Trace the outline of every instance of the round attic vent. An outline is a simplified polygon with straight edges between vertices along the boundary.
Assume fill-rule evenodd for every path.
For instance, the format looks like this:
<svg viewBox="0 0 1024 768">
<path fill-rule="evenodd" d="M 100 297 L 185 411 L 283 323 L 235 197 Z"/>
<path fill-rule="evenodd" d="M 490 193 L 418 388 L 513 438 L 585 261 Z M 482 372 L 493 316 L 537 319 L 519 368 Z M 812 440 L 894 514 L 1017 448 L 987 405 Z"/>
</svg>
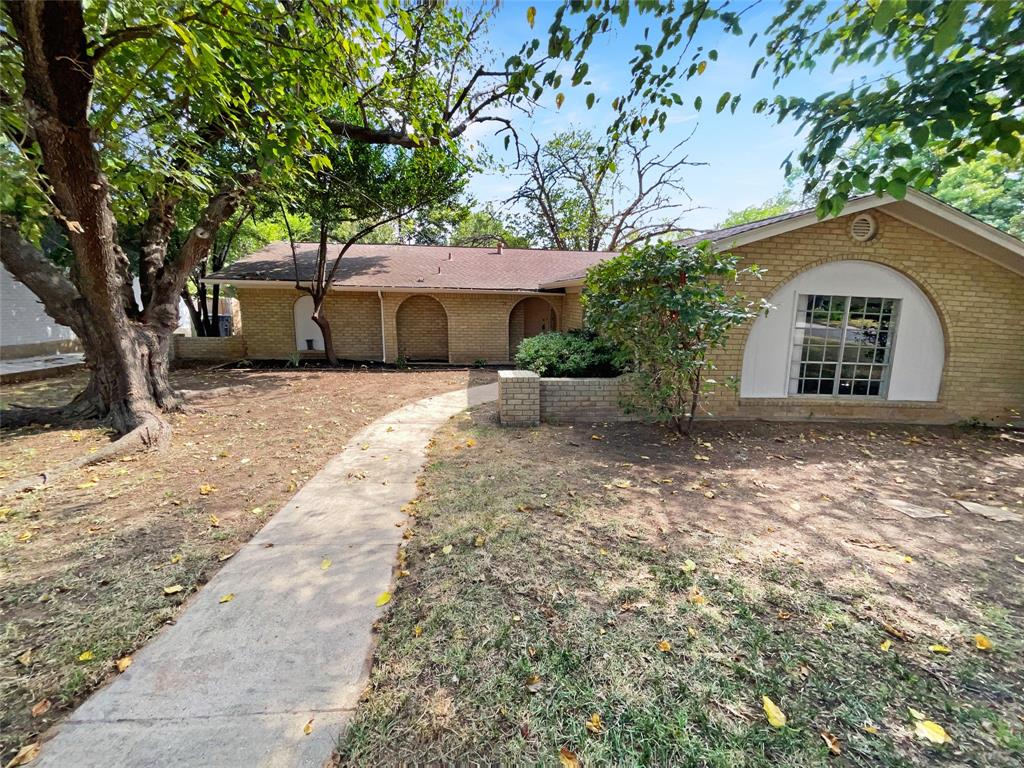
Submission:
<svg viewBox="0 0 1024 768">
<path fill-rule="evenodd" d="M 864 213 L 856 216 L 853 220 L 851 225 L 850 234 L 853 240 L 857 242 L 867 242 L 874 238 L 877 233 L 877 223 L 874 217 L 869 214 Z"/>
</svg>

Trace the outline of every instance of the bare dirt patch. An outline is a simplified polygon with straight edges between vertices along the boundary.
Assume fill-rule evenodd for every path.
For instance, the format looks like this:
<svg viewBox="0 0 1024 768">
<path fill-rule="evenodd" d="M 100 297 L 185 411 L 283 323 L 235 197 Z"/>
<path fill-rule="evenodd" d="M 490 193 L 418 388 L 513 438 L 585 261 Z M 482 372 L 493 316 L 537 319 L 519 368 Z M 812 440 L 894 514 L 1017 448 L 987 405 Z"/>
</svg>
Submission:
<svg viewBox="0 0 1024 768">
<path fill-rule="evenodd" d="M 65 714 L 116 670 L 115 661 L 127 656 L 174 616 L 183 602 L 362 427 L 383 414 L 419 398 L 493 380 L 493 372 L 458 370 L 408 371 L 219 371 L 181 370 L 172 377 L 179 388 L 205 389 L 246 384 L 250 387 L 198 402 L 191 412 L 172 416 L 173 443 L 165 452 L 137 455 L 77 471 L 44 488 L 0 501 L 0 764 Z M 105 429 L 85 423 L 76 429 L 29 428 L 3 432 L 0 450 L 0 486 L 93 451 L 110 442 Z M 2 388 L 4 404 L 55 405 L 68 401 L 85 383 L 84 373 Z M 177 585 L 182 589 L 165 595 L 164 588 Z"/>
<path fill-rule="evenodd" d="M 642 425 L 605 425 L 509 430 L 496 427 L 492 408 L 482 408 L 444 430 L 436 441 L 410 539 L 400 559 L 401 577 L 381 632 L 369 690 L 338 752 L 342 764 L 393 764 L 405 761 L 554 762 L 565 748 L 588 764 L 753 766 L 884 765 L 1017 766 L 1024 754 L 1024 521 L 997 523 L 961 508 L 956 499 L 974 500 L 1024 515 L 1024 447 L 1020 434 L 971 429 L 844 425 L 717 423 L 702 425 L 695 441 Z M 908 500 L 941 516 L 918 520 L 886 506 L 884 499 Z M 769 696 L 788 715 L 787 726 L 775 729 L 766 720 L 761 696 Z M 953 742 L 940 745 L 921 737 L 920 719 L 942 725 Z M 978 633 L 992 641 L 991 650 L 976 647 Z"/>
</svg>

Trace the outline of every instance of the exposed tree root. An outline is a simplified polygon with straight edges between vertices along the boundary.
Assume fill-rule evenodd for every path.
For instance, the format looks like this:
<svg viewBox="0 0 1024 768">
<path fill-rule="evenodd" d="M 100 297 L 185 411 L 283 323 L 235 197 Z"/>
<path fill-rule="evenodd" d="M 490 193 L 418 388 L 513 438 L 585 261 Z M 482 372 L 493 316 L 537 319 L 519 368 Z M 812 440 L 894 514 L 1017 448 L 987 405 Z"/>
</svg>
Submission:
<svg viewBox="0 0 1024 768">
<path fill-rule="evenodd" d="M 212 398 L 237 393 L 244 390 L 250 390 L 254 388 L 252 384 L 241 384 L 231 386 L 219 387 L 208 389 L 195 389 L 177 390 L 177 396 L 184 402 L 190 402 Z"/>
<path fill-rule="evenodd" d="M 95 452 L 66 462 L 50 470 L 20 479 L 0 489 L 0 497 L 42 487 L 76 470 L 145 450 L 161 450 L 169 444 L 172 431 L 170 425 L 160 417 L 152 416 L 117 440 Z"/>
</svg>

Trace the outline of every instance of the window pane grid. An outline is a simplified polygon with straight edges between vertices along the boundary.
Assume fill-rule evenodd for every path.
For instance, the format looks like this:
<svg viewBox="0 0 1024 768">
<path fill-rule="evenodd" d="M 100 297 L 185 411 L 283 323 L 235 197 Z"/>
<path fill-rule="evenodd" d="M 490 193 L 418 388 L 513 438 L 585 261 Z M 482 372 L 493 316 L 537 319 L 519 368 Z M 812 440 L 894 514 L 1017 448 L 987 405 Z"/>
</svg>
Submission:
<svg viewBox="0 0 1024 768">
<path fill-rule="evenodd" d="M 885 395 L 891 361 L 891 342 L 899 300 L 871 297 L 823 295 L 801 295 L 796 327 L 790 389 L 791 393 L 864 397 L 881 397 Z"/>
</svg>

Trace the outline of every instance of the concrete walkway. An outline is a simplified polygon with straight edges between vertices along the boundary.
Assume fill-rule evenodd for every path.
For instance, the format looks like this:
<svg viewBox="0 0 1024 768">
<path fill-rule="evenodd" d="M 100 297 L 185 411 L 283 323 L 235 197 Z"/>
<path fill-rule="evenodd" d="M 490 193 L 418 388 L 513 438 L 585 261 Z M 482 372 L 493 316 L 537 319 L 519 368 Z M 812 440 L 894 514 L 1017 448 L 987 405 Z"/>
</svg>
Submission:
<svg viewBox="0 0 1024 768">
<path fill-rule="evenodd" d="M 33 766 L 89 768 L 172 766 L 179 768 L 321 766 L 329 756 L 366 683 L 372 640 L 371 625 L 382 611 L 374 602 L 389 587 L 403 530 L 394 524 L 406 518 L 399 508 L 417 495 L 415 480 L 423 466 L 428 440 L 446 420 L 468 406 L 496 399 L 496 383 L 426 398 L 381 418 L 359 433 L 197 593 L 179 619 L 134 656 L 134 665 L 80 706 L 44 745 Z M 231 592 L 234 600 L 221 604 L 218 599 Z M 304 735 L 304 726 L 312 719 L 312 733 Z M 333 561 L 325 571 L 321 566 L 324 558 Z"/>
<path fill-rule="evenodd" d="M 73 352 L 5 360 L 0 360 L 0 383 L 9 383 L 26 381 L 57 376 L 84 366 L 84 354 Z"/>
</svg>

